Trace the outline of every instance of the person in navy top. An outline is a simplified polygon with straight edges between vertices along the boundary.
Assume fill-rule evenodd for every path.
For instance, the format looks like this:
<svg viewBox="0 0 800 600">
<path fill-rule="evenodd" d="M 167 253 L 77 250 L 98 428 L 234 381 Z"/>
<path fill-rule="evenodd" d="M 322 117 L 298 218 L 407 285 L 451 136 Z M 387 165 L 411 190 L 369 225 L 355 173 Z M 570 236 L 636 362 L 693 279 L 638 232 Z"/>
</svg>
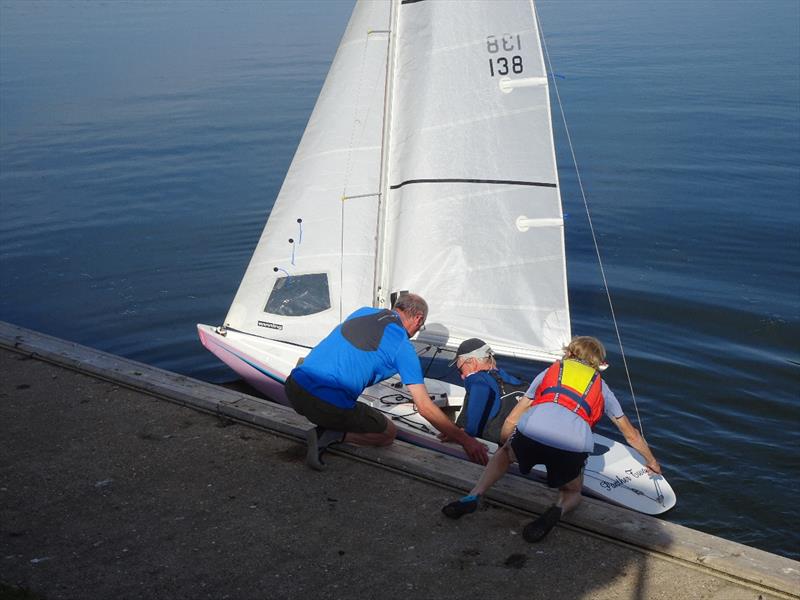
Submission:
<svg viewBox="0 0 800 600">
<path fill-rule="evenodd" d="M 308 447 L 306 461 L 310 467 L 320 471 L 325 467 L 320 455 L 330 444 L 343 441 L 357 445 L 384 446 L 391 444 L 397 433 L 395 425 L 378 410 L 358 401 L 359 396 L 365 388 L 397 374 L 406 386 L 419 413 L 447 438 L 461 444 L 472 462 L 486 465 L 489 454 L 485 446 L 453 423 L 431 399 L 425 387 L 420 363 L 410 339 L 422 328 L 427 317 L 428 307 L 424 299 L 415 294 L 404 294 L 399 297 L 392 310 L 367 307 L 356 310 L 313 349 L 300 365 L 293 369 L 285 384 L 287 397 L 295 410 L 317 426 L 307 432 Z"/>
<path fill-rule="evenodd" d="M 528 386 L 519 379 L 497 366 L 491 347 L 479 338 L 471 338 L 461 343 L 457 350 L 455 359 L 449 365 L 456 366 L 464 383 L 466 393 L 463 406 L 456 421 L 469 435 L 500 443 L 503 422 L 524 393 Z"/>
</svg>

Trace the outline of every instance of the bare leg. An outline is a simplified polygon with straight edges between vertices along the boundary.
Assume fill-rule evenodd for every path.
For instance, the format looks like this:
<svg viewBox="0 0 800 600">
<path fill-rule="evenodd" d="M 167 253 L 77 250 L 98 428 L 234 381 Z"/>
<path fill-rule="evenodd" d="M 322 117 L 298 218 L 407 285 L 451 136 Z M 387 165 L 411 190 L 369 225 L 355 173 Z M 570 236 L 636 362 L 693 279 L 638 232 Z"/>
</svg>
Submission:
<svg viewBox="0 0 800 600">
<path fill-rule="evenodd" d="M 360 433 L 350 432 L 346 433 L 343 441 L 347 443 L 359 446 L 369 446 L 382 447 L 390 445 L 396 437 L 397 433 L 397 429 L 394 423 L 387 418 L 387 427 L 382 433 Z"/>
<path fill-rule="evenodd" d="M 562 515 L 576 508 L 580 503 L 582 498 L 581 494 L 583 478 L 583 472 L 578 477 L 564 485 L 559 490 L 559 497 L 556 503 L 562 510 Z"/>
<path fill-rule="evenodd" d="M 472 513 L 477 509 L 480 495 L 486 491 L 506 473 L 510 464 L 517 460 L 509 443 L 505 443 L 492 457 L 482 473 L 478 481 L 471 491 L 469 495 L 450 503 L 442 508 L 442 512 L 449 518 L 457 519 L 466 514 Z"/>
<path fill-rule="evenodd" d="M 469 493 L 472 495 L 480 495 L 484 493 L 506 473 L 509 467 L 516 459 L 509 442 L 507 443 L 494 454 L 485 468 L 478 481 Z"/>
</svg>

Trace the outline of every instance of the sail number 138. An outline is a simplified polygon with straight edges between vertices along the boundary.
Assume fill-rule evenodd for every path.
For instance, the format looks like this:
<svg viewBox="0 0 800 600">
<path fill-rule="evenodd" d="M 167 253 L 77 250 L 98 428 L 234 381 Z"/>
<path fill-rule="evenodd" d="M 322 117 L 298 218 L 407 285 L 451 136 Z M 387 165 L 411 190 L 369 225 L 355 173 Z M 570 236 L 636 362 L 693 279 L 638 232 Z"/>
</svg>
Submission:
<svg viewBox="0 0 800 600">
<path fill-rule="evenodd" d="M 521 52 L 521 42 L 520 35 L 504 34 L 499 36 L 495 35 L 491 35 L 486 38 L 486 44 L 487 50 L 490 55 L 489 60 L 490 74 L 493 78 L 496 75 L 508 75 L 509 73 L 520 74 L 523 72 L 523 67 L 522 56 L 518 54 L 511 56 L 494 56 L 501 53 Z"/>
</svg>

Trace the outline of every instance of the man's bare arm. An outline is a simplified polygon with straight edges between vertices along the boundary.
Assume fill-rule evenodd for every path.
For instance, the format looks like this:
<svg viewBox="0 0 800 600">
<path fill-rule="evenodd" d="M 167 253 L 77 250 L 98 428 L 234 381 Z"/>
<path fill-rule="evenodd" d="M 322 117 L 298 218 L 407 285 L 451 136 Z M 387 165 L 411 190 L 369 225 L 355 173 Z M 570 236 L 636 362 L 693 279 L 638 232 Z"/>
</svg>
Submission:
<svg viewBox="0 0 800 600">
<path fill-rule="evenodd" d="M 441 409 L 432 402 L 424 384 L 413 384 L 407 386 L 417 409 L 422 416 L 449 439 L 461 444 L 470 459 L 474 462 L 484 465 L 488 462 L 488 451 L 486 447 L 453 423 Z"/>
</svg>

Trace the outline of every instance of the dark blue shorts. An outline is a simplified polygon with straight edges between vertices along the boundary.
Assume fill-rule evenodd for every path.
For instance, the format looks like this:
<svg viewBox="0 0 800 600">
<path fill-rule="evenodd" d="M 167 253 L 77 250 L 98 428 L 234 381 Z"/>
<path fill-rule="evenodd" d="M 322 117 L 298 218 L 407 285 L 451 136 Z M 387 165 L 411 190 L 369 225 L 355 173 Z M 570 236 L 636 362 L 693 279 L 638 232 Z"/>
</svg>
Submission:
<svg viewBox="0 0 800 600">
<path fill-rule="evenodd" d="M 520 471 L 527 476 L 533 467 L 539 464 L 543 464 L 547 472 L 547 485 L 552 488 L 559 488 L 578 477 L 581 473 L 588 456 L 587 452 L 574 452 L 558 449 L 541 443 L 527 437 L 515 430 L 510 442 L 518 463 Z"/>
</svg>

